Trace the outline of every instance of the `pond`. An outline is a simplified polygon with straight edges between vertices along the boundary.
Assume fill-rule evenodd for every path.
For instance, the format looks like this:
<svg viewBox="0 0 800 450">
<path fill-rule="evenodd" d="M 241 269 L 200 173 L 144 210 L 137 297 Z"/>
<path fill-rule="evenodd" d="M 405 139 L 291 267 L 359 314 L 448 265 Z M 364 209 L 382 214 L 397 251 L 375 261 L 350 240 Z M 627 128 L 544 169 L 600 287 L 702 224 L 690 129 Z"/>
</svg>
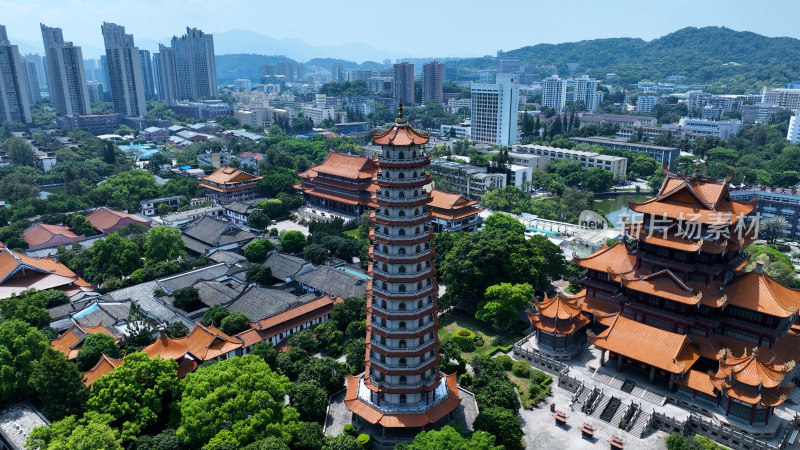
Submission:
<svg viewBox="0 0 800 450">
<path fill-rule="evenodd" d="M 631 214 L 632 212 L 628 207 L 628 202 L 641 203 L 654 197 L 648 194 L 623 194 L 614 196 L 595 199 L 593 206 L 593 211 L 602 211 L 610 222 L 612 227 L 618 226 L 618 221 L 620 214 Z"/>
</svg>

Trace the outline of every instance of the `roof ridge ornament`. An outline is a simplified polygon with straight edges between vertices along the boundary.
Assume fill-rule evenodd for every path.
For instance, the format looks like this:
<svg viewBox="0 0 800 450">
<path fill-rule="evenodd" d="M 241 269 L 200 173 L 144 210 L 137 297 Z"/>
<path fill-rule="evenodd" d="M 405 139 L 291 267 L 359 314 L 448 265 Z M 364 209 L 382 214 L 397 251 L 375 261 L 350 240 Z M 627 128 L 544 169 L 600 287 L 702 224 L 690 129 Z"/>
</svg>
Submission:
<svg viewBox="0 0 800 450">
<path fill-rule="evenodd" d="M 395 124 L 398 125 L 405 125 L 407 124 L 407 120 L 403 115 L 403 110 L 402 99 L 400 99 L 398 105 L 398 114 L 396 119 L 395 120 Z"/>
</svg>

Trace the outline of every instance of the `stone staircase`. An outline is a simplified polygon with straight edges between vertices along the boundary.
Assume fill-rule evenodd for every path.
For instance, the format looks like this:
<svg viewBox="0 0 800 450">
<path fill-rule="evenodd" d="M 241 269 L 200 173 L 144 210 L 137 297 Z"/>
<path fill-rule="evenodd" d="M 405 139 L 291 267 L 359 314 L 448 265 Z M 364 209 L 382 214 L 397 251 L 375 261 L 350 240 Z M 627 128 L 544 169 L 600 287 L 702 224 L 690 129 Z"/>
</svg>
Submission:
<svg viewBox="0 0 800 450">
<path fill-rule="evenodd" d="M 634 436 L 640 438 L 646 433 L 649 427 L 650 422 L 651 414 L 640 410 L 634 417 L 631 426 L 627 432 Z"/>
<path fill-rule="evenodd" d="M 629 406 L 623 403 L 616 411 L 609 423 L 614 426 L 618 427 L 620 424 Z"/>
<path fill-rule="evenodd" d="M 608 397 L 601 394 L 601 397 L 592 411 L 590 417 L 597 419 L 599 419 L 612 397 Z"/>
<path fill-rule="evenodd" d="M 631 394 L 644 400 L 657 405 L 662 406 L 666 403 L 667 399 L 666 397 L 648 389 L 640 387 L 638 385 L 633 387 Z"/>
</svg>

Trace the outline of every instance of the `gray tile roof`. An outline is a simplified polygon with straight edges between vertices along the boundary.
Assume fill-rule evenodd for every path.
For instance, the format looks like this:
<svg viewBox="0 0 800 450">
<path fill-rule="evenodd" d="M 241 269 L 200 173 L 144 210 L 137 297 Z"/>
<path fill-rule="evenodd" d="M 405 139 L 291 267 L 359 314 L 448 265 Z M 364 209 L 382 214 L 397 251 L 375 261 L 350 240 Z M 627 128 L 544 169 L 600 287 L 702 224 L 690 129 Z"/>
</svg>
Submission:
<svg viewBox="0 0 800 450">
<path fill-rule="evenodd" d="M 163 289 L 168 292 L 172 292 L 185 287 L 191 286 L 200 281 L 207 280 L 214 280 L 219 278 L 225 276 L 228 270 L 228 266 L 223 263 L 218 263 L 213 265 L 201 268 L 156 280 L 156 283 Z"/>
<path fill-rule="evenodd" d="M 232 223 L 210 216 L 203 216 L 187 224 L 182 227 L 182 234 L 214 247 L 218 247 L 232 243 L 239 243 L 240 246 L 256 237 L 255 234 L 244 230 Z"/>
<path fill-rule="evenodd" d="M 366 294 L 366 280 L 359 277 L 337 269 L 326 266 L 319 266 L 315 270 L 300 274 L 294 277 L 297 282 L 307 286 L 316 291 L 335 296 L 347 297 L 354 296 L 360 296 Z"/>
<path fill-rule="evenodd" d="M 244 285 L 233 280 L 225 282 L 211 281 L 201 281 L 194 284 L 199 293 L 200 301 L 207 306 L 223 305 L 231 302 L 243 292 L 245 287 Z"/>
<path fill-rule="evenodd" d="M 193 322 L 169 307 L 160 299 L 154 296 L 154 291 L 162 287 L 155 281 L 150 281 L 145 283 L 113 291 L 105 295 L 104 298 L 120 301 L 130 299 L 135 301 L 137 305 L 144 313 L 153 318 L 160 323 L 181 321 L 190 328 L 193 326 Z"/>
<path fill-rule="evenodd" d="M 239 201 L 233 201 L 223 205 L 223 209 L 232 211 L 239 214 L 247 214 L 253 207 L 252 205 Z"/>
<path fill-rule="evenodd" d="M 267 257 L 265 263 L 267 265 L 271 268 L 273 277 L 284 281 L 288 278 L 293 277 L 306 264 L 312 264 L 302 258 L 297 257 L 277 252 L 271 252 Z"/>
<path fill-rule="evenodd" d="M 244 256 L 234 252 L 226 250 L 220 250 L 212 252 L 209 256 L 214 261 L 222 263 L 231 264 L 237 263 L 247 260 Z"/>
<path fill-rule="evenodd" d="M 307 294 L 300 296 L 294 295 L 291 291 L 276 289 L 272 289 L 254 285 L 250 288 L 240 297 L 228 306 L 228 310 L 242 312 L 248 316 L 252 320 L 259 320 L 279 313 L 287 310 L 291 307 L 295 307 L 317 298 L 315 294 Z"/>
</svg>

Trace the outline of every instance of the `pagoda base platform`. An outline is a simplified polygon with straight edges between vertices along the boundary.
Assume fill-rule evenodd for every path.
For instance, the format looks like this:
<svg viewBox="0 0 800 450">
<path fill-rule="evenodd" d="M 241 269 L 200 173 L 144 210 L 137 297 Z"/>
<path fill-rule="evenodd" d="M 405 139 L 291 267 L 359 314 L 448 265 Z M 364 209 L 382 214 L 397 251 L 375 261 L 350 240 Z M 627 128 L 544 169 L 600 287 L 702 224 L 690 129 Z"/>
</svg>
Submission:
<svg viewBox="0 0 800 450">
<path fill-rule="evenodd" d="M 455 377 L 451 376 L 453 387 L 457 391 L 458 399 L 450 397 L 433 406 L 446 405 L 448 410 L 453 405 L 453 408 L 436 421 L 417 426 L 411 421 L 419 421 L 418 417 L 412 420 L 409 414 L 382 414 L 383 421 L 395 426 L 383 426 L 380 420 L 373 424 L 368 419 L 373 414 L 366 414 L 368 418 L 363 418 L 351 410 L 354 399 L 347 398 L 347 389 L 332 396 L 327 415 L 324 428 L 325 435 L 334 435 L 341 434 L 344 426 L 351 423 L 359 432 L 370 435 L 374 449 L 393 449 L 396 444 L 413 441 L 414 437 L 422 431 L 436 430 L 446 425 L 460 424 L 464 429 L 472 430 L 472 424 L 478 414 L 478 407 L 473 394 L 455 386 Z M 375 410 L 372 406 L 360 400 L 355 399 L 360 405 L 355 408 L 365 407 Z M 351 377 L 357 383 L 360 377 Z M 406 420 L 401 424 L 404 415 Z M 448 384 L 448 391 L 452 387 Z"/>
</svg>

